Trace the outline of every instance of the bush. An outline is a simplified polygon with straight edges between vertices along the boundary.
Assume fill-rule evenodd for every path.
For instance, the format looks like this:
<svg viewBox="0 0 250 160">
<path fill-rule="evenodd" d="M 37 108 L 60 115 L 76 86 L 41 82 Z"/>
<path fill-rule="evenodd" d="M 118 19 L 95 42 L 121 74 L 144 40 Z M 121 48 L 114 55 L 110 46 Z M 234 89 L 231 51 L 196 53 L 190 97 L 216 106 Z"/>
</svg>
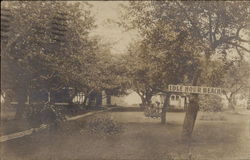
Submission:
<svg viewBox="0 0 250 160">
<path fill-rule="evenodd" d="M 144 114 L 146 117 L 155 118 L 160 118 L 161 116 L 161 108 L 160 108 L 153 104 L 150 105 L 152 106 L 146 106 L 144 110 Z"/>
<path fill-rule="evenodd" d="M 60 106 L 56 106 L 52 104 L 48 103 L 44 103 L 46 104 L 42 104 L 30 105 L 29 108 L 30 108 L 28 113 L 26 115 L 31 125 L 34 127 L 38 126 L 42 124 L 51 124 L 52 126 L 56 126 L 61 122 L 65 120 L 66 118 L 62 111 L 62 107 Z"/>
<path fill-rule="evenodd" d="M 218 112 L 222 111 L 223 106 L 222 99 L 221 97 L 214 95 L 200 95 L 199 98 L 200 98 L 199 100 L 200 110 L 206 112 Z"/>
<path fill-rule="evenodd" d="M 86 128 L 89 133 L 93 134 L 104 135 L 114 135 L 120 133 L 121 133 L 122 129 L 123 129 L 122 125 L 118 122 L 112 119 L 110 115 L 106 114 L 99 114 L 101 115 L 97 115 L 87 120 L 86 124 Z"/>
</svg>

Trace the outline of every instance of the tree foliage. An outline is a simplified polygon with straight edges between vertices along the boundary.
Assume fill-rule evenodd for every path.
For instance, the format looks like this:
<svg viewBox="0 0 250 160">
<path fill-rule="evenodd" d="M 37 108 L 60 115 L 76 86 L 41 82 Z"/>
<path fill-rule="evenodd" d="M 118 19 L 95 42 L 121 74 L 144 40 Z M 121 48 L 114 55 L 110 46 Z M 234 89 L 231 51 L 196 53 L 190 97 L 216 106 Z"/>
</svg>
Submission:
<svg viewBox="0 0 250 160">
<path fill-rule="evenodd" d="M 72 77 L 76 78 L 76 71 L 79 71 L 79 65 L 86 55 L 93 52 L 94 46 L 93 42 L 88 36 L 89 31 L 93 26 L 93 19 L 87 11 L 83 12 L 81 11 L 82 7 L 78 3 L 74 4 L 69 4 L 65 2 L 56 3 L 46 2 L 6 2 L 7 4 L 3 7 L 7 8 L 11 11 L 12 19 L 10 23 L 10 31 L 8 32 L 9 38 L 1 43 L 2 50 L 3 72 L 3 86 L 9 88 L 17 88 L 21 87 L 25 88 L 30 87 L 40 87 L 36 85 L 43 85 L 41 88 L 48 89 L 55 89 L 60 88 L 68 83 Z M 61 30 L 57 28 L 57 34 L 62 34 L 62 38 L 57 41 L 55 40 L 56 32 L 53 28 L 53 24 L 59 23 L 55 21 L 55 17 L 58 19 L 64 19 L 65 30 Z M 59 17 L 58 14 L 64 14 L 64 17 Z"/>
<path fill-rule="evenodd" d="M 218 81 L 223 77 L 215 73 L 219 73 L 221 68 L 227 68 L 231 66 L 234 60 L 241 61 L 245 55 L 250 52 L 246 45 L 249 43 L 249 34 L 250 9 L 248 1 L 211 1 L 207 2 L 195 1 L 191 2 L 179 1 L 158 1 L 146 2 L 132 1 L 128 6 L 124 6 L 125 10 L 123 25 L 128 29 L 136 29 L 139 33 L 141 37 L 141 41 L 150 49 L 151 57 L 157 57 L 160 53 L 164 53 L 164 58 L 159 58 L 164 62 L 162 66 L 168 75 L 165 79 L 167 83 L 175 83 L 191 85 L 207 85 L 209 80 Z M 184 137 L 191 135 L 199 108 L 198 95 L 191 95 L 190 100 L 190 107 L 188 107 L 185 120 L 183 133 Z M 219 67 L 211 69 L 209 66 L 213 64 L 219 57 L 222 61 L 221 65 L 215 65 Z M 236 57 L 232 60 L 232 55 Z M 212 73 L 208 76 L 206 75 Z M 211 78 L 210 80 L 206 78 Z"/>
<path fill-rule="evenodd" d="M 22 114 L 27 95 L 36 92 L 56 92 L 63 88 L 73 88 L 74 91 L 67 100 L 71 103 L 76 94 L 83 91 L 85 98 L 85 102 L 92 95 L 100 95 L 103 90 L 106 90 L 109 94 L 114 95 L 124 94 L 125 83 L 121 75 L 119 78 L 119 62 L 110 52 L 110 45 L 104 44 L 99 37 L 90 36 L 91 31 L 96 27 L 94 19 L 87 3 L 73 2 L 44 2 L 40 1 L 34 2 L 18 2 L 3 2 L 1 6 L 1 38 L 4 38 L 1 42 L 1 81 L 2 85 L 1 89 L 1 93 L 14 93 L 13 97 L 17 97 L 18 104 L 18 115 Z"/>
</svg>

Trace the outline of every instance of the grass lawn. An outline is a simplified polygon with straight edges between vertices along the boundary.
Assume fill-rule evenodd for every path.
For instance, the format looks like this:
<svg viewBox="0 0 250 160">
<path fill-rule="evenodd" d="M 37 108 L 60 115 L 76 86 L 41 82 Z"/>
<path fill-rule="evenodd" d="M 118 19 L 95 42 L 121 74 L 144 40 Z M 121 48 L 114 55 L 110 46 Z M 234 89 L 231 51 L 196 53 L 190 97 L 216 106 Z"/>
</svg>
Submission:
<svg viewBox="0 0 250 160">
<path fill-rule="evenodd" d="M 224 113 L 225 120 L 221 121 L 208 121 L 200 120 L 201 115 L 198 116 L 196 125 L 193 136 L 193 140 L 190 145 L 180 141 L 180 136 L 184 117 L 184 113 L 167 113 L 167 125 L 161 125 L 159 119 L 145 118 L 142 112 L 111 112 L 103 114 L 109 114 L 115 120 L 119 121 L 123 126 L 123 132 L 117 135 L 109 136 L 102 136 L 94 134 L 90 134 L 84 130 L 86 120 L 90 117 L 74 121 L 66 122 L 62 128 L 57 132 L 53 132 L 46 130 L 21 138 L 1 143 L 1 160 L 86 160 L 115 160 L 119 159 L 126 160 L 146 160 L 177 159 L 187 159 L 191 156 L 193 159 L 204 160 L 206 159 L 211 160 L 231 160 L 250 159 L 250 141 L 248 133 L 249 128 L 249 115 L 245 115 Z"/>
</svg>

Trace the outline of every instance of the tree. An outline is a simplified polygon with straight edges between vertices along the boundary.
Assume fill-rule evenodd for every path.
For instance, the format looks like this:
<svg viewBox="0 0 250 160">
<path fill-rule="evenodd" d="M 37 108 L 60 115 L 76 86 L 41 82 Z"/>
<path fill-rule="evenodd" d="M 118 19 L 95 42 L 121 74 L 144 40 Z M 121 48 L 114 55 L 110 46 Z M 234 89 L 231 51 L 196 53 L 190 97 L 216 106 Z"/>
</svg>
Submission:
<svg viewBox="0 0 250 160">
<path fill-rule="evenodd" d="M 239 61 L 235 60 L 235 61 L 230 63 L 221 61 L 219 62 L 214 62 L 212 63 L 214 64 L 209 67 L 212 68 L 211 73 L 207 74 L 206 78 L 209 82 L 206 83 L 215 86 L 219 86 L 224 89 L 223 93 L 228 101 L 228 108 L 232 110 L 236 109 L 235 108 L 236 102 L 236 95 L 240 93 L 243 95 L 245 94 L 246 95 L 248 91 L 249 85 L 249 78 L 250 74 L 249 69 L 249 64 L 247 61 L 243 60 Z M 226 63 L 228 64 L 223 64 Z"/>
<path fill-rule="evenodd" d="M 161 68 L 159 68 L 159 64 L 152 60 L 146 52 L 149 52 L 149 49 L 144 46 L 138 42 L 131 46 L 127 55 L 123 56 L 124 60 L 124 65 L 126 68 L 128 80 L 131 88 L 133 90 L 140 96 L 142 103 L 142 107 L 150 106 L 152 96 L 159 92 L 156 88 L 162 88 L 163 83 L 162 80 Z"/>
<path fill-rule="evenodd" d="M 111 54 L 110 49 L 110 44 L 103 44 L 99 38 L 100 37 L 96 37 L 96 44 L 98 44 L 95 52 L 95 56 L 90 59 L 90 63 L 87 69 L 87 72 L 83 73 L 80 73 L 81 77 L 84 77 L 85 81 L 82 82 L 82 84 L 86 84 L 82 87 L 88 90 L 87 91 L 85 95 L 86 98 L 91 98 L 94 102 L 96 96 L 100 95 L 102 91 L 105 91 L 109 103 L 111 104 L 111 101 L 110 96 L 118 96 L 126 94 L 127 84 L 125 80 L 124 73 L 124 69 L 121 63 L 120 57 L 115 56 Z M 89 97 L 88 96 L 88 95 L 93 93 L 93 95 Z M 100 100 L 101 96 L 99 96 L 99 101 L 102 101 Z"/>
<path fill-rule="evenodd" d="M 242 93 L 247 92 L 250 86 L 249 85 L 250 72 L 249 69 L 249 64 L 245 62 L 241 62 L 243 63 L 237 64 L 235 65 L 228 70 L 224 78 L 224 85 L 228 90 L 224 93 L 228 101 L 228 108 L 233 110 L 236 108 L 234 107 L 236 104 L 236 97 L 235 97 L 238 93 Z"/>
<path fill-rule="evenodd" d="M 221 97 L 218 97 L 218 95 L 199 95 L 199 102 L 200 110 L 206 112 L 218 112 L 222 111 L 223 106 L 222 99 Z"/>
<path fill-rule="evenodd" d="M 161 17 L 154 15 L 157 13 L 154 9 L 155 6 L 150 2 L 140 3 L 142 2 L 131 2 L 129 8 L 128 6 L 126 15 L 129 15 L 130 19 L 126 17 L 124 18 L 131 23 L 125 23 L 126 28 L 128 24 L 132 24 L 128 28 L 132 27 L 138 30 L 142 38 L 142 48 L 147 48 L 149 51 L 141 53 L 145 60 L 141 62 L 149 65 L 154 64 L 158 67 L 156 69 L 150 71 L 153 76 L 149 79 L 159 85 L 155 88 L 157 92 L 162 91 L 166 91 L 168 84 L 177 84 L 186 82 L 187 84 L 191 80 L 194 72 L 198 64 L 196 59 L 200 57 L 197 54 L 199 51 L 198 47 L 195 47 L 196 42 L 193 41 L 187 36 L 188 32 L 186 31 L 180 31 L 177 26 L 173 26 L 161 20 Z M 167 100 L 168 100 L 171 94 L 167 93 L 162 114 L 162 123 L 165 123 L 166 108 L 168 104 Z M 158 76 L 153 75 L 156 72 Z M 161 83 L 158 82 L 160 79 Z"/>
<path fill-rule="evenodd" d="M 249 40 L 243 39 L 240 33 L 243 29 L 247 29 L 247 24 L 249 21 L 249 3 L 245 2 L 205 2 L 207 3 L 199 2 L 188 3 L 184 2 L 177 2 L 174 5 L 175 12 L 174 15 L 178 15 L 178 18 L 171 21 L 171 18 L 167 20 L 187 29 L 190 35 L 199 42 L 202 50 L 205 55 L 205 60 L 206 64 L 205 68 L 201 68 L 201 70 L 197 70 L 192 85 L 197 85 L 199 81 L 200 77 L 200 72 L 206 72 L 206 66 L 208 66 L 212 55 L 217 54 L 223 55 L 233 49 L 237 51 L 240 57 L 242 56 L 242 51 L 249 52 L 249 50 L 244 47 L 243 43 L 249 42 Z M 193 129 L 199 107 L 198 102 L 198 95 L 193 95 L 190 99 L 190 107 L 188 108 L 183 127 L 183 137 L 190 137 Z M 170 4 L 166 4 L 166 7 L 164 7 L 164 11 L 168 11 Z M 165 17 L 170 17 L 174 14 L 170 13 Z M 163 9 L 160 5 L 159 7 Z"/>
<path fill-rule="evenodd" d="M 127 73 L 126 67 L 124 65 L 123 57 L 119 55 L 115 56 L 116 55 L 112 55 L 109 59 L 108 57 L 105 58 L 108 58 L 108 64 L 106 69 L 106 78 L 104 82 L 107 84 L 109 84 L 104 88 L 107 98 L 106 96 L 107 101 L 107 105 L 111 105 L 111 96 L 123 96 L 128 94 L 127 91 L 129 88 Z"/>
<path fill-rule="evenodd" d="M 9 20 L 9 29 L 5 41 L 1 42 L 2 78 L 2 86 L 1 91 L 3 92 L 8 89 L 11 89 L 15 91 L 19 97 L 19 105 L 18 109 L 23 110 L 24 106 L 25 96 L 31 90 L 37 90 L 41 89 L 47 91 L 56 90 L 69 85 L 72 79 L 76 81 L 78 77 L 75 71 L 78 71 L 79 66 L 86 55 L 92 52 L 95 44 L 90 39 L 88 35 L 94 24 L 93 18 L 90 13 L 86 8 L 84 4 L 77 3 L 57 2 L 59 3 L 45 2 L 4 2 L 0 9 L 8 9 L 12 21 Z M 7 21 L 2 15 L 1 17 L 1 22 Z M 22 112 L 21 110 L 17 115 L 18 119 Z"/>
<path fill-rule="evenodd" d="M 207 73 L 206 68 L 210 65 L 210 61 L 217 56 L 221 56 L 228 60 L 228 55 L 234 51 L 237 53 L 239 58 L 243 57 L 245 53 L 249 53 L 249 49 L 244 46 L 249 41 L 248 37 L 242 37 L 242 33 L 249 30 L 249 3 L 244 1 L 238 2 L 227 2 L 223 1 L 207 2 L 177 2 L 155 1 L 153 2 L 131 2 L 130 5 L 125 7 L 127 12 L 124 14 L 124 18 L 129 22 L 128 28 L 136 28 L 142 37 L 146 37 L 148 43 L 156 50 L 164 49 L 170 51 L 169 46 L 174 43 L 177 44 L 177 41 L 167 41 L 166 38 L 175 38 L 175 36 L 171 36 L 181 33 L 185 33 L 185 42 L 182 42 L 182 51 L 178 47 L 172 50 L 175 54 L 190 55 L 194 59 L 189 62 L 193 64 L 193 69 L 191 70 L 183 68 L 185 73 L 190 81 L 182 81 L 182 83 L 196 86 L 197 85 L 202 85 L 201 80 L 202 73 Z M 190 105 L 187 109 L 183 127 L 183 139 L 190 138 L 193 130 L 199 108 L 198 98 L 198 94 L 192 94 L 190 98 Z M 170 73 L 171 76 L 175 77 L 177 75 Z M 149 36 L 153 34 L 153 38 Z M 170 70 L 174 71 L 172 68 Z"/>
</svg>

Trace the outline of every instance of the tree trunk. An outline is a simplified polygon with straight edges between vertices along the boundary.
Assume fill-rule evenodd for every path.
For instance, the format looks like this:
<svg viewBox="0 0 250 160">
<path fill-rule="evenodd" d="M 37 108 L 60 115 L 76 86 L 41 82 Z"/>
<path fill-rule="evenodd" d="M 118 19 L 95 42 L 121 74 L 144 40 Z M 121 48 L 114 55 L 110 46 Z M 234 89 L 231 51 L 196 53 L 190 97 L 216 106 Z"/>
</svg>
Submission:
<svg viewBox="0 0 250 160">
<path fill-rule="evenodd" d="M 150 99 L 146 99 L 146 106 L 151 106 L 152 102 L 151 101 L 151 97 Z"/>
<path fill-rule="evenodd" d="M 198 94 L 195 94 L 190 97 L 190 99 L 189 104 L 186 110 L 186 113 L 183 126 L 182 137 L 183 140 L 187 140 L 191 138 L 193 130 L 195 123 L 199 108 L 198 99 Z"/>
<path fill-rule="evenodd" d="M 169 102 L 170 94 L 167 94 L 165 98 L 162 110 L 161 115 L 161 124 L 166 124 L 166 117 L 167 107 L 169 106 Z"/>
<path fill-rule="evenodd" d="M 147 94 L 146 93 L 145 99 L 146 105 L 149 106 L 151 105 L 152 101 L 151 102 L 152 96 Z"/>
<path fill-rule="evenodd" d="M 148 97 L 140 96 L 141 98 L 143 108 L 144 107 L 152 105 L 151 104 L 151 100 L 152 96 L 146 96 Z"/>
<path fill-rule="evenodd" d="M 73 104 L 73 101 L 76 96 L 77 96 L 78 92 L 77 88 L 75 88 L 73 93 L 72 94 L 69 90 L 69 104 Z"/>
<path fill-rule="evenodd" d="M 94 105 L 95 105 L 96 95 L 93 91 L 89 96 L 88 106 L 91 107 Z"/>
<path fill-rule="evenodd" d="M 102 104 L 102 96 L 101 92 L 97 92 L 96 97 L 96 106 L 101 106 Z"/>
<path fill-rule="evenodd" d="M 111 95 L 107 95 L 106 101 L 107 103 L 107 105 L 111 105 Z"/>
<path fill-rule="evenodd" d="M 142 103 L 142 107 L 145 108 L 147 104 L 145 99 L 143 98 L 141 98 Z"/>
<path fill-rule="evenodd" d="M 228 109 L 234 111 L 235 109 L 234 105 L 235 105 L 232 97 L 231 96 L 228 100 Z"/>
<path fill-rule="evenodd" d="M 140 96 L 142 103 L 140 107 L 143 109 L 145 108 L 147 104 L 146 99 L 142 96 Z"/>
<path fill-rule="evenodd" d="M 17 100 L 18 102 L 16 110 L 15 119 L 21 119 L 24 113 L 25 107 L 26 98 L 27 98 L 25 93 L 21 93 L 19 92 L 17 96 Z"/>
<path fill-rule="evenodd" d="M 191 94 L 188 107 L 187 107 L 185 116 L 183 126 L 182 135 L 182 139 L 185 140 L 189 140 L 191 138 L 192 134 L 196 119 L 199 108 L 199 99 L 198 94 Z M 201 70 L 197 70 L 195 75 L 194 76 L 193 82 L 192 85 L 195 86 L 196 86 L 201 72 Z"/>
<path fill-rule="evenodd" d="M 85 107 L 86 106 L 88 97 L 86 96 L 84 96 L 83 106 Z"/>
</svg>

